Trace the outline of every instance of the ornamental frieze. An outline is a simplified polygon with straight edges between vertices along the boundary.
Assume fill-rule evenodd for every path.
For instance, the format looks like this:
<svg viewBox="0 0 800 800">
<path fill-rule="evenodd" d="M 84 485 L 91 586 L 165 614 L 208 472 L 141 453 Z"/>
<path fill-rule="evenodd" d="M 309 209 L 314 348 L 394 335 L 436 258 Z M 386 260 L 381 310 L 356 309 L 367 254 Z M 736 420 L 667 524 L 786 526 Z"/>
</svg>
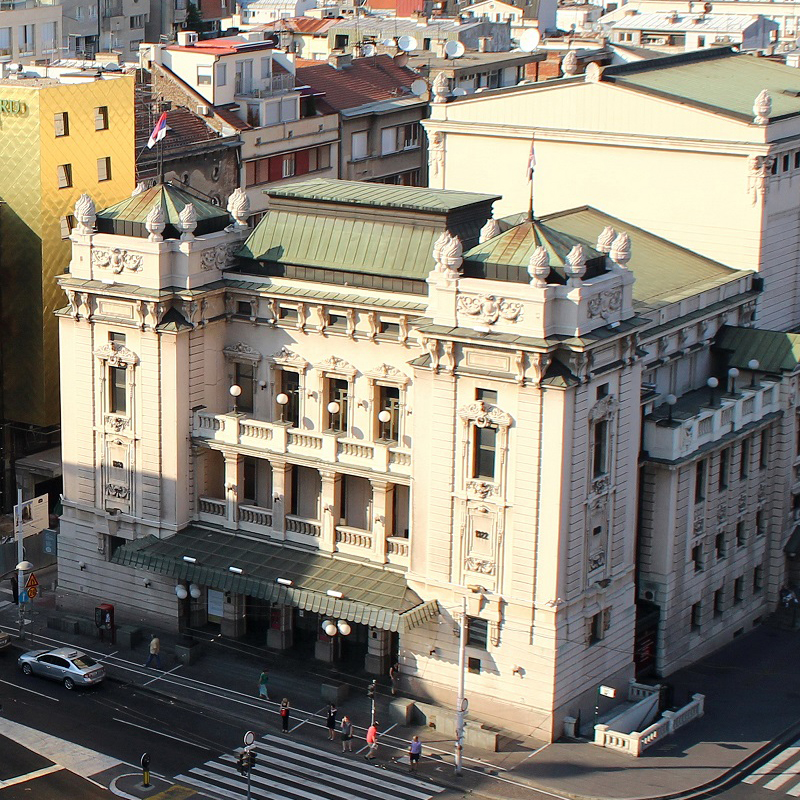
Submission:
<svg viewBox="0 0 800 800">
<path fill-rule="evenodd" d="M 458 299 L 457 308 L 459 312 L 476 317 L 476 321 L 485 325 L 491 325 L 495 323 L 501 318 L 509 322 L 516 322 L 522 319 L 523 307 L 521 303 L 500 298 L 490 295 L 485 295 L 478 297 L 461 295 Z"/>
<path fill-rule="evenodd" d="M 622 305 L 622 289 L 604 291 L 588 300 L 588 316 L 591 318 L 599 317 L 603 319 L 607 319 L 610 313 L 618 311 Z"/>
<path fill-rule="evenodd" d="M 105 361 L 112 367 L 134 366 L 140 362 L 138 356 L 126 347 L 116 342 L 109 342 L 94 350 L 95 357 Z"/>
<path fill-rule="evenodd" d="M 495 564 L 492 560 L 476 558 L 471 556 L 465 559 L 464 566 L 467 571 L 480 574 L 491 575 L 495 573 Z"/>
<path fill-rule="evenodd" d="M 119 248 L 110 249 L 102 248 L 93 248 L 91 254 L 92 266 L 102 269 L 110 269 L 114 274 L 119 274 L 126 270 L 133 272 L 139 272 L 142 268 L 142 256 L 138 254 L 134 254 Z"/>
<path fill-rule="evenodd" d="M 477 426 L 482 428 L 492 425 L 499 427 L 510 427 L 512 419 L 511 416 L 497 407 L 489 405 L 483 401 L 476 401 L 460 408 L 457 415 L 464 420 L 474 422 Z"/>
</svg>

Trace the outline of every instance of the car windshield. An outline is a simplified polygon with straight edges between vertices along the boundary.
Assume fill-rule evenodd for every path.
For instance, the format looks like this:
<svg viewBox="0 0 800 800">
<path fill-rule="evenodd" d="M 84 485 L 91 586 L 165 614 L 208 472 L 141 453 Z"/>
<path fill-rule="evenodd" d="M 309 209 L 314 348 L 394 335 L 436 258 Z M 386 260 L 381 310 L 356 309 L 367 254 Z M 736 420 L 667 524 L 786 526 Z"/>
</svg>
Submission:
<svg viewBox="0 0 800 800">
<path fill-rule="evenodd" d="M 88 655 L 82 655 L 71 659 L 72 663 L 80 669 L 96 666 L 97 662 Z"/>
</svg>

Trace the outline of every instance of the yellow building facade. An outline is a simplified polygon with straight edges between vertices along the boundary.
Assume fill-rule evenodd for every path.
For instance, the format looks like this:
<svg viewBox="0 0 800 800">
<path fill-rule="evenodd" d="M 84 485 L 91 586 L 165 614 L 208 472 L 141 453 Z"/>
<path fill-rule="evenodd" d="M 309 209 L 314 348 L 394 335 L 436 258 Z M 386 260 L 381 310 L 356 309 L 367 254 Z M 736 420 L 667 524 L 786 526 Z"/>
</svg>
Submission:
<svg viewBox="0 0 800 800">
<path fill-rule="evenodd" d="M 0 292 L 3 331 L 2 404 L 0 415 L 4 420 L 47 428 L 59 423 L 58 356 L 57 324 L 53 312 L 63 304 L 63 295 L 55 279 L 68 268 L 73 207 L 79 196 L 86 191 L 101 205 L 113 204 L 131 193 L 135 178 L 134 123 L 134 77 L 129 75 L 79 78 L 73 74 L 60 77 L 30 77 L 0 80 Z"/>
</svg>

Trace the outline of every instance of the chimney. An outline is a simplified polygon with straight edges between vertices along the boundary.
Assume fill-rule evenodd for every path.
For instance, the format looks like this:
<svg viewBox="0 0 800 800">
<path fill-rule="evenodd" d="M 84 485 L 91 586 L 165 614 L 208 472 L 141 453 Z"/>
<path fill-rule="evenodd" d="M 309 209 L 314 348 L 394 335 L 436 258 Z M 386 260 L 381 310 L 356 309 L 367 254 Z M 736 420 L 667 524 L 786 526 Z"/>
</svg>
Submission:
<svg viewBox="0 0 800 800">
<path fill-rule="evenodd" d="M 491 37 L 480 37 L 478 41 L 478 51 L 481 53 L 485 53 L 489 52 L 488 46 L 489 40 L 490 42 Z"/>
<path fill-rule="evenodd" d="M 434 44 L 434 50 L 436 58 L 445 58 L 446 56 L 445 47 L 447 43 L 447 40 L 438 39 Z"/>
<path fill-rule="evenodd" d="M 332 51 L 328 58 L 328 63 L 336 69 L 339 70 L 352 66 L 352 53 L 345 53 L 341 51 Z"/>
</svg>

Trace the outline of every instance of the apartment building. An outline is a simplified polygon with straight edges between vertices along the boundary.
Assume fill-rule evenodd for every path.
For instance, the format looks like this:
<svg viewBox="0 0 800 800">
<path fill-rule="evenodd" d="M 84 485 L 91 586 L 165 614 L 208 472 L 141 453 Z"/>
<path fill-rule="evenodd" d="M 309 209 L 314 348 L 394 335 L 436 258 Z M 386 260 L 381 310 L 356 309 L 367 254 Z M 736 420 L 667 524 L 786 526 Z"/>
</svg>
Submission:
<svg viewBox="0 0 800 800">
<path fill-rule="evenodd" d="M 0 13 L 0 63 L 12 61 L 17 63 L 21 60 L 53 59 L 62 56 L 62 6 L 56 2 L 45 2 L 31 3 L 26 0 L 10 0 L 3 3 Z"/>
</svg>

